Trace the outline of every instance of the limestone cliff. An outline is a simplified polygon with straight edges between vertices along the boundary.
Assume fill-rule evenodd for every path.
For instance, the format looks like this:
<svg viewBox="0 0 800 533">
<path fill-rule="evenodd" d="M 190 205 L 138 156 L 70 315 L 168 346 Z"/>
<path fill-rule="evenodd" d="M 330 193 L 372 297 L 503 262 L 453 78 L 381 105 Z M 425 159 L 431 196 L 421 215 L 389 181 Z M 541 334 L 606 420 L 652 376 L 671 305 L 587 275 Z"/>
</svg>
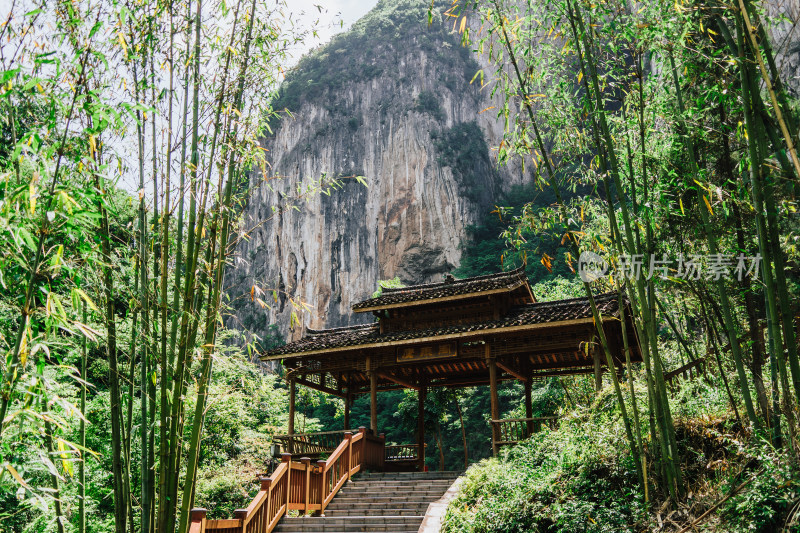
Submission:
<svg viewBox="0 0 800 533">
<path fill-rule="evenodd" d="M 398 277 L 405 283 L 434 281 L 458 265 L 466 227 L 490 210 L 500 191 L 525 179 L 518 167 L 497 168 L 490 148 L 501 143 L 503 124 L 496 118 L 499 102 L 470 81 L 480 66 L 441 19 L 427 25 L 428 0 L 383 0 L 349 31 L 305 57 L 286 79 L 275 107 L 291 110 L 263 141 L 270 167 L 265 175 L 280 177 L 265 183 L 262 172 L 250 174 L 250 186 L 254 191 L 244 213 L 244 228 L 254 228 L 238 246 L 234 264 L 227 278 L 236 316 L 230 324 L 264 337 L 269 324 L 277 324 L 286 338 L 297 338 L 302 328 L 288 332 L 293 302 L 309 306 L 299 319 L 311 328 L 342 326 L 373 318 L 350 313 L 350 305 L 376 291 L 378 280 Z M 780 18 L 799 19 L 798 0 L 766 0 L 765 9 L 779 65 L 791 92 L 797 97 L 800 84 L 800 28 Z M 314 180 L 322 176 L 345 177 L 343 187 L 326 194 L 316 193 L 293 203 L 299 180 Z M 250 297 L 253 286 L 269 291 L 260 298 L 272 307 L 264 308 Z M 367 188 L 347 176 L 362 175 L 368 180 Z"/>
<path fill-rule="evenodd" d="M 251 232 L 250 238 L 239 245 L 233 271 L 228 275 L 238 317 L 245 328 L 262 336 L 268 324 L 277 323 L 286 334 L 293 300 L 309 304 L 303 322 L 313 328 L 339 326 L 373 317 L 352 316 L 350 305 L 373 294 L 380 279 L 398 277 L 406 283 L 436 280 L 459 264 L 460 247 L 466 228 L 489 210 L 502 182 L 505 187 L 521 179 L 508 169 L 497 169 L 489 147 L 500 143 L 503 128 L 494 111 L 479 113 L 493 104 L 487 91 L 469 83 L 479 67 L 471 55 L 440 21 L 427 26 L 427 1 L 383 1 L 348 32 L 305 58 L 285 82 L 276 108 L 286 106 L 293 115 L 282 119 L 264 143 L 271 166 L 270 173 L 285 177 L 265 184 L 260 173 L 250 176 L 254 192 L 245 211 L 245 226 L 254 226 L 273 215 L 272 206 L 285 205 L 297 187 L 297 178 L 312 179 L 322 176 L 365 176 L 368 187 L 346 178 L 343 187 L 328 194 L 313 194 L 296 209 L 283 210 Z M 263 298 L 273 308 L 263 309 L 248 296 L 253 285 L 278 291 Z M 301 333 L 297 327 L 290 338 Z"/>
</svg>

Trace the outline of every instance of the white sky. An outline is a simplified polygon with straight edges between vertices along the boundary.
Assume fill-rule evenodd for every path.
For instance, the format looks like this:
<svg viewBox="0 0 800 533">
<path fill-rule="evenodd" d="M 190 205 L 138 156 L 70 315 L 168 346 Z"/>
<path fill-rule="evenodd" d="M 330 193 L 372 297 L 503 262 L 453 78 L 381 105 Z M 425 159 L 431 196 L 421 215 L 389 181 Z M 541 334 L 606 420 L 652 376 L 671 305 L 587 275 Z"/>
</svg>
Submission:
<svg viewBox="0 0 800 533">
<path fill-rule="evenodd" d="M 377 0 L 288 0 L 290 10 L 301 24 L 307 27 L 314 25 L 315 21 L 318 21 L 318 38 L 308 40 L 295 56 L 293 62 L 297 61 L 302 54 L 317 46 L 328 42 L 332 36 L 348 28 L 377 4 Z M 317 6 L 323 8 L 321 13 Z M 339 24 L 343 21 L 343 27 Z"/>
</svg>

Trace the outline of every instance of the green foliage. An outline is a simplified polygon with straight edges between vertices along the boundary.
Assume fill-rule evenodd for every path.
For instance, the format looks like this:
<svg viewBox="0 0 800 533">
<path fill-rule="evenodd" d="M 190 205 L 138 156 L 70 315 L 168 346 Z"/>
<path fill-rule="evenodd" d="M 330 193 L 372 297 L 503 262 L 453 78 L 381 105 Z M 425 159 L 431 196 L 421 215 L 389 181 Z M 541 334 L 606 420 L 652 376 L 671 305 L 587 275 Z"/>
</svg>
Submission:
<svg viewBox="0 0 800 533">
<path fill-rule="evenodd" d="M 787 451 L 777 450 L 766 442 L 745 451 L 751 458 L 751 467 L 746 469 L 746 473 L 731 479 L 728 489 L 732 490 L 735 486 L 749 477 L 753 480 L 739 493 L 726 502 L 720 514 L 731 532 L 753 532 L 764 533 L 782 530 L 787 518 L 787 513 L 793 508 L 800 497 L 800 466 L 797 461 L 797 457 Z"/>
<path fill-rule="evenodd" d="M 462 251 L 461 264 L 454 272 L 455 276 L 466 277 L 489 274 L 524 263 L 529 281 L 534 287 L 534 296 L 543 301 L 580 296 L 585 294 L 577 278 L 569 268 L 566 260 L 567 248 L 562 242 L 561 234 L 530 228 L 520 228 L 519 246 L 502 236 L 517 224 L 525 206 L 532 210 L 548 208 L 554 201 L 552 193 L 527 186 L 514 186 L 496 202 L 498 207 L 491 213 L 486 213 L 479 224 L 467 227 L 467 238 L 461 245 Z M 539 260 L 545 256 L 551 258 L 550 270 Z"/>
<path fill-rule="evenodd" d="M 497 174 L 492 163 L 489 158 L 489 150 L 481 130 L 476 121 L 457 123 L 451 128 L 438 132 L 432 131 L 431 136 L 438 154 L 438 163 L 443 167 L 450 167 L 457 182 L 464 192 L 466 196 L 481 205 L 488 205 L 491 200 L 490 194 L 491 190 L 487 190 L 487 183 L 492 183 L 497 179 Z"/>
<path fill-rule="evenodd" d="M 378 280 L 379 289 L 373 293 L 371 297 L 376 298 L 382 294 L 382 290 L 386 288 L 395 289 L 403 288 L 405 286 L 402 282 L 398 276 L 388 280 Z"/>
<path fill-rule="evenodd" d="M 413 109 L 421 113 L 426 113 L 432 116 L 435 120 L 440 121 L 444 120 L 445 116 L 437 97 L 433 92 L 427 91 L 421 91 L 417 97 L 416 102 Z"/>
<path fill-rule="evenodd" d="M 444 532 L 504 532 L 527 531 L 536 532 L 639 531 L 646 522 L 646 508 L 637 496 L 636 475 L 618 420 L 612 412 L 600 410 L 591 415 L 574 414 L 562 420 L 560 429 L 554 431 L 544 430 L 524 443 L 506 451 L 501 459 L 489 459 L 470 468 L 457 498 L 450 503 L 445 520 Z"/>
</svg>

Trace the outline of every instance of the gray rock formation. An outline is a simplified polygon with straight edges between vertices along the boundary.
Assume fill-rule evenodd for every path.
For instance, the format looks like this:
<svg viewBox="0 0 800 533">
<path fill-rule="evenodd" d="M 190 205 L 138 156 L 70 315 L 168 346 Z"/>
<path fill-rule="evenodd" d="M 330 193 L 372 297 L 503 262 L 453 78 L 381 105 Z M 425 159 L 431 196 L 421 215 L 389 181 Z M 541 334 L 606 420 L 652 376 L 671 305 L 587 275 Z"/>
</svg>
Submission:
<svg viewBox="0 0 800 533">
<path fill-rule="evenodd" d="M 472 56 L 442 24 L 426 25 L 427 1 L 384 1 L 349 31 L 302 60 L 296 71 L 288 76 L 277 107 L 287 106 L 294 116 L 284 118 L 264 142 L 274 174 L 285 177 L 264 185 L 261 174 L 252 174 L 250 187 L 257 187 L 245 211 L 245 226 L 254 226 L 273 215 L 272 206 L 287 205 L 295 194 L 298 178 L 313 179 L 322 175 L 343 177 L 343 188 L 295 202 L 298 209 L 283 210 L 253 231 L 238 247 L 234 268 L 228 277 L 237 315 L 244 328 L 262 336 L 268 324 L 278 323 L 286 335 L 294 302 L 309 305 L 302 322 L 313 328 L 340 326 L 373 317 L 352 316 L 350 305 L 373 294 L 380 279 L 400 278 L 405 283 L 435 281 L 459 264 L 460 246 L 466 228 L 489 210 L 501 184 L 509 185 L 521 179 L 508 169 L 497 170 L 490 147 L 500 144 L 503 128 L 494 111 L 479 113 L 493 104 L 487 92 L 470 82 L 479 67 Z M 264 310 L 249 297 L 252 285 L 278 291 L 261 298 L 273 307 Z M 367 188 L 346 176 L 363 175 L 368 181 Z M 296 328 L 286 338 L 296 338 L 302 328 Z"/>
<path fill-rule="evenodd" d="M 426 25 L 428 0 L 383 0 L 349 31 L 305 57 L 285 81 L 276 108 L 287 107 L 292 113 L 273 126 L 273 133 L 263 141 L 270 164 L 269 175 L 281 177 L 265 182 L 261 173 L 251 174 L 250 185 L 255 190 L 243 215 L 250 238 L 240 243 L 234 265 L 227 277 L 236 315 L 229 324 L 264 337 L 269 324 L 278 324 L 286 339 L 298 338 L 302 328 L 289 329 L 292 311 L 305 303 L 306 311 L 297 313 L 301 322 L 311 328 L 335 327 L 372 319 L 368 316 L 351 314 L 349 306 L 375 292 L 379 280 L 398 277 L 407 284 L 436 280 L 459 264 L 465 228 L 489 211 L 500 190 L 524 181 L 518 167 L 497 168 L 491 147 L 499 145 L 504 127 L 495 110 L 480 112 L 501 103 L 470 82 L 481 61 L 461 46 L 450 26 L 439 21 Z M 800 19 L 800 0 L 766 0 L 765 10 L 778 61 L 789 90 L 797 97 L 800 86 L 800 28 L 791 22 Z M 296 200 L 299 179 L 309 183 L 321 176 L 344 177 L 342 188 Z M 272 307 L 264 308 L 250 296 L 253 286 L 267 291 L 259 298 Z M 362 175 L 368 180 L 367 188 L 347 176 Z"/>
<path fill-rule="evenodd" d="M 769 36 L 774 48 L 776 63 L 781 72 L 782 78 L 792 96 L 796 98 L 800 97 L 800 0 L 765 0 L 764 8 Z"/>
</svg>

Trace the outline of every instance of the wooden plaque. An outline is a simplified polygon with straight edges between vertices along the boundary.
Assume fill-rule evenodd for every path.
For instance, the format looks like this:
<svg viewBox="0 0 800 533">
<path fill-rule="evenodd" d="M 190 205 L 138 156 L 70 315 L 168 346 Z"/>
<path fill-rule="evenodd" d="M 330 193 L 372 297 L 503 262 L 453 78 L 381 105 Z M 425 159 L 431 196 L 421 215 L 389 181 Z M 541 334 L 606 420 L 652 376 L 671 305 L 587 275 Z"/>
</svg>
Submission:
<svg viewBox="0 0 800 533">
<path fill-rule="evenodd" d="M 454 357 L 457 355 L 457 342 L 450 342 L 428 345 L 405 347 L 399 347 L 397 350 L 397 362 L 403 362 Z"/>
</svg>

